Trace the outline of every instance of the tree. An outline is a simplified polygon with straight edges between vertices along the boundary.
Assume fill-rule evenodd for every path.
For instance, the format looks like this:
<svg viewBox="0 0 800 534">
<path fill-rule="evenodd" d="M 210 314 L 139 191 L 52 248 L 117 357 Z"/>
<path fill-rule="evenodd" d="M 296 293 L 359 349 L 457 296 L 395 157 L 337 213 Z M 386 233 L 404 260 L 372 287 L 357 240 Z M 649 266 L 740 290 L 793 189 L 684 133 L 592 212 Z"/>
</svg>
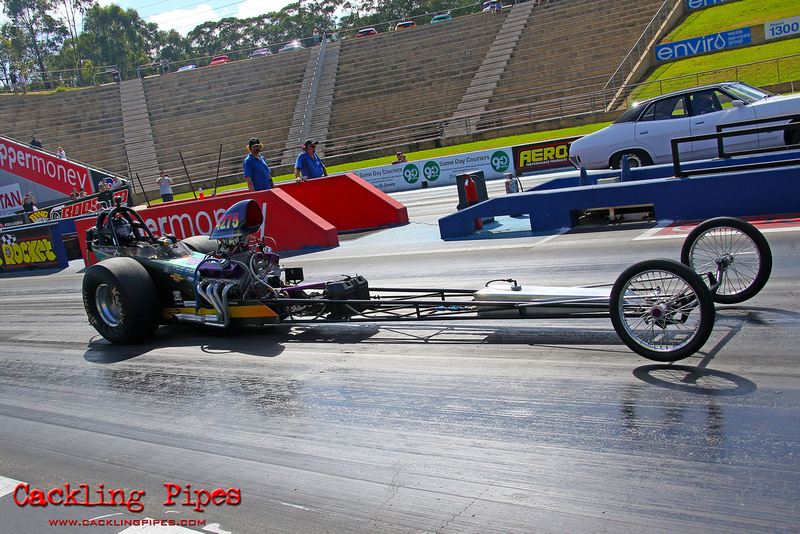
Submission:
<svg viewBox="0 0 800 534">
<path fill-rule="evenodd" d="M 83 33 L 80 40 L 80 46 L 95 65 L 104 66 L 116 65 L 123 79 L 136 77 L 138 65 L 150 64 L 151 50 L 158 45 L 157 25 L 145 23 L 134 9 L 123 10 L 120 6 L 113 4 L 103 7 L 96 4 L 86 11 Z"/>
<path fill-rule="evenodd" d="M 70 46 L 65 43 L 62 49 L 62 56 L 68 57 L 65 52 L 70 51 L 74 61 L 74 68 L 77 69 L 79 85 L 82 81 L 81 70 L 81 50 L 78 38 L 83 29 L 83 22 L 86 12 L 93 4 L 95 0 L 54 0 L 56 5 L 61 7 L 64 14 L 64 25 L 68 31 Z"/>
<path fill-rule="evenodd" d="M 45 88 L 50 88 L 50 81 L 48 75 L 48 61 L 60 48 L 68 32 L 62 23 L 47 13 L 54 8 L 50 0 L 5 0 L 2 8 L 13 24 L 11 42 L 20 63 L 19 67 L 23 70 L 33 67 L 37 68 L 44 83 Z"/>
<path fill-rule="evenodd" d="M 308 2 L 300 1 L 286 6 L 278 12 L 272 12 L 245 19 L 240 19 L 233 17 L 214 22 L 210 21 L 196 27 L 186 37 L 186 53 L 190 56 L 209 56 L 226 51 L 259 47 L 297 39 L 310 37 L 315 29 L 329 33 L 337 30 L 336 11 L 342 4 L 343 0 Z"/>
</svg>

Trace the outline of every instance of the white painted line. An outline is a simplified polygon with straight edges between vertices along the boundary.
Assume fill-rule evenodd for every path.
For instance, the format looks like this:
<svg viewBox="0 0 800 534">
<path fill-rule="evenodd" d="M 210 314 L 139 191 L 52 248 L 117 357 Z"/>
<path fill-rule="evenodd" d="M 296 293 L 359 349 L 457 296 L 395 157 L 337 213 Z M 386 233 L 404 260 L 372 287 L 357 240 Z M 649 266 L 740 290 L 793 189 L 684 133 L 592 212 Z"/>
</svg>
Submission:
<svg viewBox="0 0 800 534">
<path fill-rule="evenodd" d="M 685 239 L 693 228 L 699 224 L 699 223 L 674 227 L 676 231 L 670 234 L 660 235 L 654 235 L 673 223 L 673 221 L 665 221 L 650 229 L 644 232 L 632 241 L 643 240 L 676 239 L 678 238 Z M 756 228 L 763 234 L 786 232 L 795 232 L 800 231 L 800 225 L 796 226 L 791 226 L 772 228 L 764 228 L 756 225 Z"/>
<path fill-rule="evenodd" d="M 18 485 L 22 483 L 22 482 L 9 478 L 0 476 L 0 498 L 4 496 L 12 493 Z"/>
<path fill-rule="evenodd" d="M 289 503 L 283 502 L 280 505 L 287 506 L 303 510 L 310 510 L 312 509 L 304 506 Z"/>
</svg>

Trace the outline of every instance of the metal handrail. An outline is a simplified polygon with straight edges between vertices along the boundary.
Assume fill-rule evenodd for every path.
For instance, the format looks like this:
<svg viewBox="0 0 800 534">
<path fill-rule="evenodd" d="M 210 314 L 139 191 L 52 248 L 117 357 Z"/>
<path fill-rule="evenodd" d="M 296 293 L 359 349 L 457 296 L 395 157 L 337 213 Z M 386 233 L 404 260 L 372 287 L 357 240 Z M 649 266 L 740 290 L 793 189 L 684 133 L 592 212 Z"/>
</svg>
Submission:
<svg viewBox="0 0 800 534">
<path fill-rule="evenodd" d="M 643 53 L 641 46 L 644 40 L 648 39 L 648 32 L 651 40 L 657 34 L 657 28 L 654 29 L 654 22 L 659 27 L 668 16 L 668 12 L 673 8 L 667 9 L 667 5 L 671 3 L 674 4 L 682 0 L 664 0 L 664 1 L 643 31 L 628 53 L 603 87 L 605 91 L 611 83 L 615 83 L 616 78 L 621 75 L 624 83 L 625 74 L 623 70 L 627 63 L 633 63 L 631 58 L 634 53 L 639 54 L 635 59 L 636 63 L 642 57 Z M 649 42 L 645 42 L 643 50 L 646 51 Z M 612 88 L 616 88 L 615 84 Z"/>
</svg>

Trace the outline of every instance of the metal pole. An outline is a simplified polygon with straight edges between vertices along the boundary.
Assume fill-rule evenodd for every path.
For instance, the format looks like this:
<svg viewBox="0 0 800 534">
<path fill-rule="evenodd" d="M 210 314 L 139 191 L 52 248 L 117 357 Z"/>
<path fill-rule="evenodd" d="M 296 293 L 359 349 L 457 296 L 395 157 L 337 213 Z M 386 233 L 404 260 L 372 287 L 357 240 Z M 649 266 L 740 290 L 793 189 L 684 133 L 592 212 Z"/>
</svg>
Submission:
<svg viewBox="0 0 800 534">
<path fill-rule="evenodd" d="M 194 196 L 195 200 L 197 200 L 197 196 L 190 176 L 189 174 L 181 151 L 179 149 L 179 155 L 181 159 L 183 166 L 184 169 L 190 184 L 191 189 Z"/>
<path fill-rule="evenodd" d="M 149 200 L 144 189 L 141 181 L 139 177 L 138 173 L 135 173 L 136 178 L 139 183 L 141 189 L 144 197 L 145 197 L 146 203 L 149 209 L 150 205 Z"/>
<path fill-rule="evenodd" d="M 220 144 L 220 148 L 219 152 L 218 161 L 217 171 L 214 185 L 214 189 L 212 193 L 212 197 L 216 196 L 217 187 L 219 175 L 221 160 L 222 148 L 222 144 Z"/>
</svg>

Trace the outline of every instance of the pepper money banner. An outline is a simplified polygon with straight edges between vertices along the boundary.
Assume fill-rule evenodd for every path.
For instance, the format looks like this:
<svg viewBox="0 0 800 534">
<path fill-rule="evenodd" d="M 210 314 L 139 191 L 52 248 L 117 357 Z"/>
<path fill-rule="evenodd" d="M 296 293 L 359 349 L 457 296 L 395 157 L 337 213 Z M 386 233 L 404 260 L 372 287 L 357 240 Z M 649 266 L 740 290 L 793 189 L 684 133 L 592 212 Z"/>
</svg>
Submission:
<svg viewBox="0 0 800 534">
<path fill-rule="evenodd" d="M 504 178 L 504 173 L 514 172 L 511 148 L 501 148 L 467 153 L 404 163 L 386 165 L 351 171 L 372 185 L 386 192 L 390 192 L 417 189 L 424 187 L 456 184 L 456 176 L 473 171 L 483 171 L 486 180 Z"/>
</svg>

